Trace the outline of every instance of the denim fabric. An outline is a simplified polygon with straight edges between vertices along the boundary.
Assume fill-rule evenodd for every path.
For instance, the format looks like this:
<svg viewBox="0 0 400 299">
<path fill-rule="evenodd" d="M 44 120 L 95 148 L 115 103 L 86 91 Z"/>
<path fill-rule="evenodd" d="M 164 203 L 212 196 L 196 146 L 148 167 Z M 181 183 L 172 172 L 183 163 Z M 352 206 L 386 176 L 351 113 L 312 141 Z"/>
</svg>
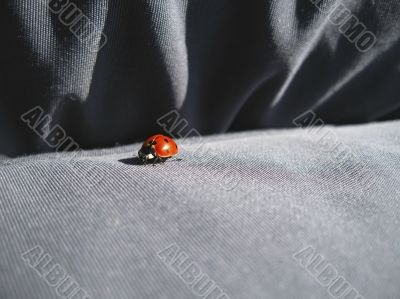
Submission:
<svg viewBox="0 0 400 299">
<path fill-rule="evenodd" d="M 221 289 L 231 299 L 283 298 L 330 298 L 328 287 L 318 281 L 318 275 L 324 265 L 312 265 L 310 259 L 307 270 L 295 255 L 304 248 L 311 248 L 317 263 L 320 256 L 335 269 L 348 284 L 345 290 L 355 289 L 364 299 L 398 298 L 400 293 L 398 279 L 400 275 L 400 193 L 400 121 L 337 128 L 324 126 L 319 133 L 305 129 L 254 131 L 178 141 L 182 148 L 179 158 L 156 166 L 141 165 L 133 158 L 141 144 L 77 153 L 54 153 L 10 159 L 2 157 L 0 167 L 0 299 L 44 299 L 57 298 L 57 290 L 46 281 L 46 274 L 52 267 L 41 264 L 34 270 L 20 255 L 38 246 L 68 273 L 90 298 L 104 299 L 159 298 L 200 298 L 180 275 L 190 260 Z M 174 243 L 183 254 L 174 267 L 160 252 Z M 345 298 L 356 298 L 354 292 Z"/>
</svg>

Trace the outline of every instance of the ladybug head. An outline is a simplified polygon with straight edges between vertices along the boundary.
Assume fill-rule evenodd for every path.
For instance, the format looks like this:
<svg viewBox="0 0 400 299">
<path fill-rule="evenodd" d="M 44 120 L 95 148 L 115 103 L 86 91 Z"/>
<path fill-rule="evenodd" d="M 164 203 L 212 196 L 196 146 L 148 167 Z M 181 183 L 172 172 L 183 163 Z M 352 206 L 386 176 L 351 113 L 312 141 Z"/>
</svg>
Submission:
<svg viewBox="0 0 400 299">
<path fill-rule="evenodd" d="M 153 141 L 151 142 L 143 145 L 139 151 L 138 154 L 139 159 L 144 163 L 155 158 L 155 154 L 154 145 L 157 144 Z"/>
</svg>

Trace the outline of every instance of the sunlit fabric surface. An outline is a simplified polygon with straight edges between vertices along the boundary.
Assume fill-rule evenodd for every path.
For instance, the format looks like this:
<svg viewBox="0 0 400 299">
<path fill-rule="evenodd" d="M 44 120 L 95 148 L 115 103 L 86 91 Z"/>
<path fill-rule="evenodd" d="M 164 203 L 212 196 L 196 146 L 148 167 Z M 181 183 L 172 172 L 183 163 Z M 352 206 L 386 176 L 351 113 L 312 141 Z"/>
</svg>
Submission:
<svg viewBox="0 0 400 299">
<path fill-rule="evenodd" d="M 309 130 L 299 129 L 228 134 L 188 140 L 182 144 L 181 161 L 170 161 L 161 166 L 138 165 L 132 157 L 141 144 L 79 153 L 76 157 L 72 153 L 47 154 L 0 160 L 0 299 L 58 299 L 55 289 L 47 284 L 36 271 L 24 262 L 20 255 L 36 246 L 40 246 L 94 299 L 168 298 L 181 299 L 198 298 L 178 275 L 157 256 L 160 251 L 174 243 L 232 299 L 289 299 L 330 298 L 327 288 L 322 286 L 293 256 L 300 248 L 310 246 L 338 271 L 343 278 L 366 299 L 398 298 L 400 293 L 400 229 L 400 121 L 339 128 L 325 127 L 321 133 L 331 132 L 336 139 L 314 138 Z M 352 150 L 346 155 L 337 155 L 344 150 L 329 150 L 346 147 Z M 205 151 L 199 149 L 200 142 L 204 144 Z"/>
<path fill-rule="evenodd" d="M 53 13 L 46 6 L 46 0 L 3 0 L 0 4 L 0 152 L 13 156 L 51 150 L 19 120 L 20 115 L 38 104 L 78 142 L 82 148 L 108 147 L 140 141 L 157 131 L 156 119 L 176 107 L 188 121 L 203 134 L 222 133 L 227 131 L 283 127 L 291 126 L 294 117 L 309 109 L 313 109 L 328 123 L 358 123 L 399 117 L 399 72 L 400 2 L 396 0 L 377 1 L 373 0 L 318 1 L 304 0 L 162 0 L 158 1 L 130 0 L 74 0 L 75 4 L 96 27 L 94 41 L 103 31 L 108 41 L 100 52 L 96 43 L 89 47 L 72 34 L 69 26 L 60 22 L 60 14 Z M 376 44 L 367 52 L 361 53 L 352 41 L 343 34 L 347 29 L 337 27 L 346 15 L 344 8 L 369 31 L 376 35 Z M 345 5 L 330 18 L 329 9 L 341 4 Z M 67 0 L 52 0 L 51 3 L 67 3 Z M 318 9 L 312 2 L 319 3 Z"/>
</svg>

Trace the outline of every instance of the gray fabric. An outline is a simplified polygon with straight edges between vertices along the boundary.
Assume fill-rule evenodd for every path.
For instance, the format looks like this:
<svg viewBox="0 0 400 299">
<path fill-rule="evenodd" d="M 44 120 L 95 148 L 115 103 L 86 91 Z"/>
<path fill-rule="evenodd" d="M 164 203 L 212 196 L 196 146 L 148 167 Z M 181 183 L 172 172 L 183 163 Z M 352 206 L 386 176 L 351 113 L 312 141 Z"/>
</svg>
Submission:
<svg viewBox="0 0 400 299">
<path fill-rule="evenodd" d="M 157 131 L 156 119 L 175 107 L 196 128 L 203 134 L 292 126 L 291 120 L 305 110 L 314 109 L 327 123 L 342 124 L 359 123 L 400 117 L 399 99 L 400 5 L 399 0 L 296 0 L 95 0 L 1 0 L 0 5 L 0 141 L 0 153 L 14 156 L 52 150 L 20 122 L 19 116 L 38 104 L 84 148 L 112 147 L 116 143 L 127 144 L 142 140 Z M 67 5 L 73 2 L 95 26 L 94 43 L 81 42 L 59 18 L 71 12 Z M 376 42 L 369 51 L 360 52 L 355 45 L 361 36 L 360 28 L 376 34 Z M 64 7 L 65 14 L 52 12 L 46 7 L 45 2 Z M 108 41 L 99 52 L 101 32 L 108 36 Z M 349 20 L 344 8 L 348 9 L 354 17 Z M 69 18 L 69 24 L 77 19 Z"/>
<path fill-rule="evenodd" d="M 400 172 L 400 121 L 341 128 L 325 127 L 324 132 L 332 132 L 338 139 L 332 143 L 314 138 L 304 129 L 239 133 L 188 140 L 182 144 L 181 161 L 169 161 L 163 165 L 151 166 L 138 165 L 132 157 L 140 144 L 110 149 L 79 153 L 74 159 L 70 153 L 47 154 L 0 160 L 0 299 L 40 299 L 57 298 L 56 292 L 20 256 L 38 244 L 61 265 L 92 298 L 102 299 L 143 298 L 198 298 L 185 283 L 157 254 L 174 242 L 231 298 L 297 298 L 330 298 L 327 289 L 319 284 L 292 255 L 304 247 L 311 246 L 320 254 L 365 298 L 399 298 L 400 256 L 400 206 L 399 202 Z M 352 153 L 344 161 L 327 148 L 337 142 L 350 148 Z M 100 182 L 90 187 L 86 184 L 95 176 Z M 207 154 L 197 149 L 200 142 L 204 143 Z"/>
</svg>

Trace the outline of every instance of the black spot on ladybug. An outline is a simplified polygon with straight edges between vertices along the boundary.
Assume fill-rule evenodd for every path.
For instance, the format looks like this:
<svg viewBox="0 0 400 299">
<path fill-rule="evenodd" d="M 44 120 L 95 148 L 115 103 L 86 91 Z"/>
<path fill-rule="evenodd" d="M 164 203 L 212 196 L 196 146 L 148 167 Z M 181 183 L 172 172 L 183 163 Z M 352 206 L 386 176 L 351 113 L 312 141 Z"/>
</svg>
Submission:
<svg viewBox="0 0 400 299">
<path fill-rule="evenodd" d="M 166 152 L 167 153 L 171 152 L 167 149 Z"/>
<path fill-rule="evenodd" d="M 168 143 L 170 142 L 166 139 L 163 140 L 167 143 Z"/>
</svg>

